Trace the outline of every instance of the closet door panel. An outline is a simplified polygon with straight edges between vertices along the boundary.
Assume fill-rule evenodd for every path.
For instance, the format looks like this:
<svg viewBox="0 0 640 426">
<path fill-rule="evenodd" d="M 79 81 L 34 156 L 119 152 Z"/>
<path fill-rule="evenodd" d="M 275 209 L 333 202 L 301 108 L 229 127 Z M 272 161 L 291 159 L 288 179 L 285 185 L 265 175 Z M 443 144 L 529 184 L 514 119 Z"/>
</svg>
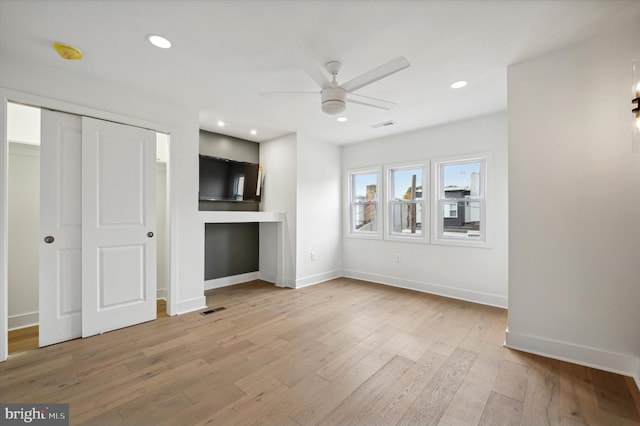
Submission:
<svg viewBox="0 0 640 426">
<path fill-rule="evenodd" d="M 40 216 L 39 277 L 39 345 L 44 346 L 76 338 L 81 336 L 82 321 L 81 317 L 82 269 L 82 217 L 81 213 L 82 161 L 82 117 L 70 114 L 42 109 L 41 114 Z"/>
<path fill-rule="evenodd" d="M 83 268 L 82 317 L 82 333 L 84 337 L 156 319 L 156 183 L 156 136 L 154 131 L 83 117 L 82 182 L 82 220 L 83 224 L 82 247 Z"/>
</svg>

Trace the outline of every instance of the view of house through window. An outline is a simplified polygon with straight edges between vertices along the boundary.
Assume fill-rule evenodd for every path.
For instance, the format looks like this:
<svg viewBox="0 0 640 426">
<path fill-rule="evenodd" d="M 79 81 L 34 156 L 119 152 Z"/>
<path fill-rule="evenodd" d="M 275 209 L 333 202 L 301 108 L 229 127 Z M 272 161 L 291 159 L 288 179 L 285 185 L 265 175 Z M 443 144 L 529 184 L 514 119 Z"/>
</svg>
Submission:
<svg viewBox="0 0 640 426">
<path fill-rule="evenodd" d="M 488 154 L 431 160 L 431 169 L 425 164 L 404 164 L 348 171 L 349 233 L 353 236 L 422 242 L 427 242 L 428 238 L 432 243 L 482 245 L 486 244 L 486 196 L 485 191 Z M 378 205 L 382 196 L 386 206 L 382 211 Z M 381 184 L 383 170 L 386 178 L 384 188 Z M 429 169 L 433 171 L 432 179 L 427 179 Z M 380 224 L 384 216 L 384 236 Z"/>
<path fill-rule="evenodd" d="M 351 174 L 351 203 L 352 207 L 351 212 L 352 217 L 351 226 L 351 232 L 368 233 L 377 233 L 378 229 L 378 185 L 379 173 L 376 171 L 366 171 L 368 172 L 356 173 Z"/>
<path fill-rule="evenodd" d="M 479 159 L 463 160 L 436 163 L 439 183 L 438 188 L 438 204 L 436 213 L 437 219 L 438 237 L 445 239 L 449 238 L 473 240 L 484 240 L 484 226 L 483 222 L 484 212 L 484 157 Z"/>
<path fill-rule="evenodd" d="M 390 234 L 400 236 L 423 236 L 424 208 L 423 181 L 424 171 L 424 166 L 413 166 L 406 168 L 392 168 L 388 170 L 389 193 L 389 203 L 390 215 L 389 213 Z"/>
</svg>

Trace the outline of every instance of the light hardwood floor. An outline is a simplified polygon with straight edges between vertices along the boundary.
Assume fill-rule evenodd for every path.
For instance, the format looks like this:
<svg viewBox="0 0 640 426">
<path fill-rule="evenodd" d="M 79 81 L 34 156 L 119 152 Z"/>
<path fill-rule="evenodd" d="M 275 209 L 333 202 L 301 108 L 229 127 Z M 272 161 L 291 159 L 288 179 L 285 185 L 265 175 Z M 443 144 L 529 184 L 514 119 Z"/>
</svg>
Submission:
<svg viewBox="0 0 640 426">
<path fill-rule="evenodd" d="M 503 348 L 506 310 L 348 279 L 339 279 L 297 290 L 282 289 L 257 281 L 206 292 L 208 306 L 227 308 L 207 316 L 194 313 L 159 320 L 97 336 L 14 354 L 0 366 L 0 402 L 70 403 L 71 424 L 131 425 L 252 424 L 277 425 L 392 425 L 396 424 L 441 425 L 640 425 L 640 393 L 630 378 Z"/>
</svg>

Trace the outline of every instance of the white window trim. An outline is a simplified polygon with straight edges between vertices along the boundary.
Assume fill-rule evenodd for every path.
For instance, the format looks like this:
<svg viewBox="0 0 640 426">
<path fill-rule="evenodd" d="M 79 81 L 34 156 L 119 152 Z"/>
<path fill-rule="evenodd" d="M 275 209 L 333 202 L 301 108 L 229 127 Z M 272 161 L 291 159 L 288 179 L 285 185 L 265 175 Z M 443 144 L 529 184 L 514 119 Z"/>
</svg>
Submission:
<svg viewBox="0 0 640 426">
<path fill-rule="evenodd" d="M 384 197 L 386 207 L 385 234 L 384 239 L 392 241 L 397 241 L 418 243 L 429 244 L 430 232 L 430 212 L 429 203 L 431 191 L 430 185 L 428 185 L 429 169 L 429 161 L 394 164 L 384 165 L 385 192 Z M 418 184 L 422 186 L 422 235 L 393 233 L 393 228 L 391 221 L 393 218 L 392 210 L 394 203 L 399 203 L 392 199 L 394 193 L 390 176 L 392 170 L 407 169 L 414 169 L 417 168 L 423 168 L 422 181 Z M 414 202 L 408 201 L 399 204 L 409 204 Z"/>
<path fill-rule="evenodd" d="M 432 213 L 431 228 L 431 243 L 435 245 L 445 245 L 470 247 L 491 248 L 491 229 L 488 223 L 489 221 L 487 212 L 491 210 L 490 206 L 488 170 L 491 170 L 491 154 L 487 152 L 431 159 L 431 174 L 433 190 L 431 196 Z M 443 194 L 444 188 L 441 188 L 441 182 L 443 178 L 439 165 L 444 163 L 448 164 L 465 163 L 473 162 L 482 160 L 480 197 L 467 198 L 463 201 L 480 201 L 481 209 L 480 213 L 481 229 L 481 237 L 476 240 L 469 240 L 465 238 L 448 237 L 442 236 L 443 218 L 442 210 L 444 202 L 449 202 L 460 199 L 445 199 Z"/>
<path fill-rule="evenodd" d="M 345 233 L 347 238 L 372 239 L 383 239 L 384 210 L 382 207 L 382 188 L 382 166 L 373 166 L 346 170 L 346 191 L 345 204 L 347 207 L 345 214 Z M 353 175 L 368 173 L 377 173 L 377 206 L 376 210 L 377 220 L 377 229 L 375 232 L 371 231 L 364 232 L 354 230 L 352 226 L 354 222 L 354 211 L 352 179 Z"/>
</svg>

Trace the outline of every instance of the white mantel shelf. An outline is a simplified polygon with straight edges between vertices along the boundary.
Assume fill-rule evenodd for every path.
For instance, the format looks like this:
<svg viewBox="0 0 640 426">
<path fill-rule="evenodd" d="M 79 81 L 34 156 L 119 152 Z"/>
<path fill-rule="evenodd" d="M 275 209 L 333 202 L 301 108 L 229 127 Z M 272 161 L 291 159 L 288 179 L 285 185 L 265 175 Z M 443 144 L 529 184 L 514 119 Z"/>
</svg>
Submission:
<svg viewBox="0 0 640 426">
<path fill-rule="evenodd" d="M 267 237 L 268 244 L 263 244 L 262 225 L 260 227 L 261 240 L 260 249 L 260 258 L 262 259 L 267 253 L 263 251 L 271 252 L 275 249 L 276 254 L 275 259 L 275 284 L 280 287 L 285 286 L 284 270 L 285 272 L 284 255 L 285 228 L 286 214 L 282 212 L 230 211 L 199 211 L 201 219 L 202 217 L 203 229 L 206 224 L 215 223 L 251 223 L 270 224 L 265 227 L 275 229 L 275 235 L 271 238 Z M 269 279 L 264 276 L 262 270 L 258 272 L 262 279 L 273 282 L 273 278 Z"/>
<path fill-rule="evenodd" d="M 279 212 L 266 212 L 244 211 L 200 211 L 200 215 L 202 218 L 204 223 L 232 223 L 255 222 L 283 222 L 285 217 L 285 213 Z"/>
</svg>

